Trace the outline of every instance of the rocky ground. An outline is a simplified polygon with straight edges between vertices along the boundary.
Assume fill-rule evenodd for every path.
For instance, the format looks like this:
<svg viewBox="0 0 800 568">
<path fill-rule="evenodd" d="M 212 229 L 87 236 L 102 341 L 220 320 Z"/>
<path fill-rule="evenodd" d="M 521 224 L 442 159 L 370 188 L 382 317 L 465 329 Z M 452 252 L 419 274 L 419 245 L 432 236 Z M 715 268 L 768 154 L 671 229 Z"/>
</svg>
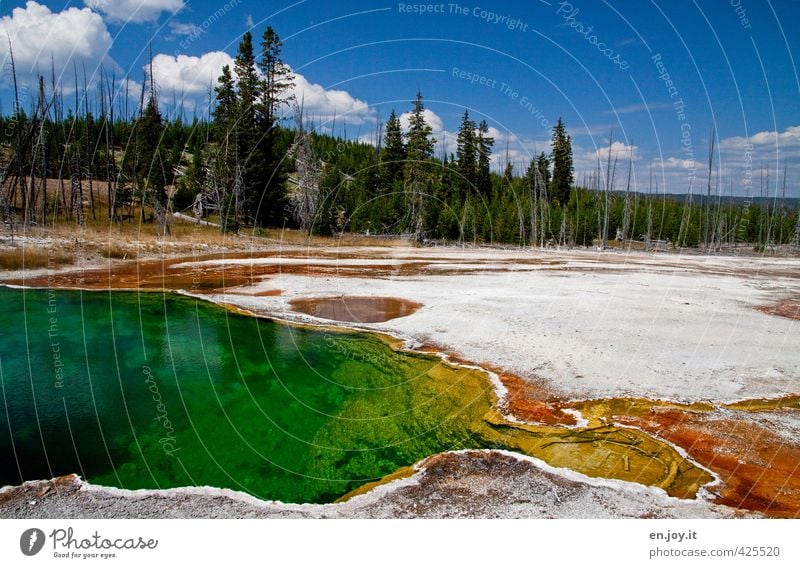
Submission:
<svg viewBox="0 0 800 568">
<path fill-rule="evenodd" d="M 540 461 L 499 452 L 476 451 L 440 454 L 419 463 L 413 476 L 394 481 L 340 503 L 325 505 L 288 505 L 264 502 L 230 491 L 211 489 L 194 489 L 159 491 L 124 491 L 93 486 L 71 476 L 48 481 L 30 483 L 0 492 L 0 517 L 9 518 L 402 518 L 717 518 L 744 516 L 741 512 L 701 500 L 692 501 L 670 498 L 663 491 L 629 483 L 592 479 L 572 472 L 550 468 Z"/>
</svg>

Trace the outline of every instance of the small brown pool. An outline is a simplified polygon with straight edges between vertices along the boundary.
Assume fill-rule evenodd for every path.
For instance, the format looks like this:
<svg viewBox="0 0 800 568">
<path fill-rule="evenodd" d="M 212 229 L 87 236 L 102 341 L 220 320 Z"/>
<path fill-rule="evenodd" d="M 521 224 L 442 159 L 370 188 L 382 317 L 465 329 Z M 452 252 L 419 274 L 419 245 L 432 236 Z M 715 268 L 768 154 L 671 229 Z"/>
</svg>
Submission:
<svg viewBox="0 0 800 568">
<path fill-rule="evenodd" d="M 348 322 L 363 323 L 376 323 L 410 315 L 420 308 L 422 304 L 399 298 L 389 297 L 355 296 L 339 296 L 335 297 L 311 298 L 301 298 L 289 301 L 293 310 L 324 319 Z"/>
</svg>

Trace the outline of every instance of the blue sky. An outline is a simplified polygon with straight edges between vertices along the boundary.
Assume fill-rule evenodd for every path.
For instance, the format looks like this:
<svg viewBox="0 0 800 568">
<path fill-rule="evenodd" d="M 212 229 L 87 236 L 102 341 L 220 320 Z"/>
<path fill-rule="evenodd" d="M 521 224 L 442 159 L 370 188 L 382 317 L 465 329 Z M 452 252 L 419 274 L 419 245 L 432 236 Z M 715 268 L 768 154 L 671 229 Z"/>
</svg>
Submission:
<svg viewBox="0 0 800 568">
<path fill-rule="evenodd" d="M 577 181 L 606 157 L 610 131 L 614 132 L 613 156 L 626 163 L 633 151 L 637 188 L 646 190 L 651 166 L 661 188 L 684 193 L 693 174 L 694 192 L 706 187 L 707 148 L 712 126 L 716 129 L 718 156 L 714 183 L 738 194 L 760 193 L 761 165 L 770 172 L 769 195 L 780 192 L 784 165 L 788 167 L 788 194 L 800 197 L 800 33 L 800 3 L 793 0 L 643 1 L 508 1 L 419 4 L 375 1 L 326 2 L 317 0 L 276 2 L 201 0 L 86 0 L 41 2 L 0 2 L 0 35 L 11 36 L 22 75 L 35 76 L 37 66 L 49 74 L 51 55 L 58 68 L 70 70 L 74 60 L 91 75 L 101 65 L 140 83 L 151 36 L 162 101 L 183 97 L 186 108 L 202 108 L 209 84 L 232 55 L 242 34 L 250 28 L 257 37 L 270 24 L 284 39 L 284 59 L 299 74 L 298 89 L 319 125 L 329 129 L 336 114 L 336 133 L 368 139 L 392 108 L 405 113 L 417 88 L 424 93 L 441 147 L 454 152 L 453 134 L 466 107 L 476 119 L 487 119 L 495 136 L 498 166 L 508 157 L 521 169 L 534 151 L 547 151 L 551 125 L 562 116 L 573 135 Z M 10 110 L 8 71 L 4 72 L 3 111 Z M 1 56 L 8 58 L 4 37 Z M 75 81 L 67 70 L 64 82 Z"/>
</svg>

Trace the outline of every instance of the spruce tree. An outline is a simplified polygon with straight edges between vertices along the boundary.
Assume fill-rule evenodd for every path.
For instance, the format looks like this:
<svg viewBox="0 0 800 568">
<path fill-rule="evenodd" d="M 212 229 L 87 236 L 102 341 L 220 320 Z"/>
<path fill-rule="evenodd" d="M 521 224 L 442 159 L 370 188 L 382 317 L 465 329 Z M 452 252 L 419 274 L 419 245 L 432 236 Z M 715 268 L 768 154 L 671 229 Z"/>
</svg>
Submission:
<svg viewBox="0 0 800 568">
<path fill-rule="evenodd" d="M 229 66 L 225 65 L 222 69 L 222 72 L 218 79 L 218 83 L 215 88 L 216 104 L 212 114 L 214 121 L 213 125 L 217 132 L 217 136 L 219 140 L 225 139 L 231 132 L 236 123 L 236 107 L 237 103 L 235 83 Z"/>
<path fill-rule="evenodd" d="M 432 182 L 431 169 L 431 162 L 436 140 L 431 137 L 432 129 L 427 123 L 424 116 L 424 107 L 422 93 L 418 92 L 413 102 L 413 107 L 409 121 L 409 130 L 407 134 L 407 158 L 405 176 L 406 190 L 409 200 L 411 215 L 411 229 L 416 243 L 422 242 L 424 229 L 423 223 L 424 217 L 424 197 Z"/>
<path fill-rule="evenodd" d="M 567 133 L 563 122 L 560 117 L 553 129 L 552 144 L 553 175 L 550 187 L 550 194 L 551 200 L 564 206 L 569 200 L 570 190 L 574 181 L 573 164 L 571 142 L 571 138 Z"/>
<path fill-rule="evenodd" d="M 223 69 L 215 89 L 217 104 L 213 112 L 214 124 L 214 134 L 217 141 L 216 152 L 211 158 L 210 168 L 214 171 L 211 177 L 214 187 L 209 188 L 220 210 L 221 226 L 222 232 L 238 232 L 240 225 L 240 212 L 242 197 L 236 193 L 243 191 L 241 175 L 237 112 L 238 102 L 234 80 L 230 68 L 227 64 Z"/>
<path fill-rule="evenodd" d="M 135 135 L 136 139 L 135 148 L 136 155 L 135 168 L 142 199 L 142 214 L 144 210 L 144 203 L 151 197 L 155 219 L 162 227 L 165 234 L 169 232 L 166 215 L 167 203 L 166 187 L 167 183 L 167 173 L 162 145 L 162 134 L 163 122 L 155 98 L 151 92 L 151 96 L 142 114 L 135 123 Z"/>
<path fill-rule="evenodd" d="M 291 95 L 291 91 L 295 85 L 294 76 L 289 67 L 281 60 L 282 42 L 278 35 L 270 25 L 264 32 L 261 45 L 262 49 L 259 67 L 264 78 L 262 97 L 262 102 L 265 126 L 269 129 L 275 126 L 279 118 L 281 107 L 290 103 L 295 98 Z"/>
<path fill-rule="evenodd" d="M 536 161 L 536 166 L 544 187 L 548 187 L 551 181 L 550 165 L 550 161 L 544 152 L 541 152 Z"/>
<path fill-rule="evenodd" d="M 258 120 L 260 135 L 256 152 L 259 160 L 256 171 L 260 178 L 261 206 L 258 211 L 257 222 L 262 226 L 280 224 L 283 220 L 283 213 L 287 204 L 286 185 L 286 173 L 282 166 L 282 151 L 279 145 L 280 140 L 278 125 L 282 106 L 289 104 L 293 99 L 291 92 L 294 86 L 294 76 L 288 66 L 281 60 L 282 42 L 272 27 L 267 27 L 262 37 L 259 65 L 263 79 L 261 85 L 260 113 Z"/>
<path fill-rule="evenodd" d="M 244 200 L 244 214 L 255 221 L 258 216 L 260 207 L 265 205 L 262 201 L 262 193 L 263 181 L 259 172 L 261 160 L 258 150 L 261 134 L 257 127 L 256 118 L 261 98 L 261 81 L 258 75 L 250 31 L 246 32 L 240 42 L 234 64 L 235 72 L 238 79 L 237 106 L 236 104 L 237 163 L 241 169 L 241 184 Z"/>
<path fill-rule="evenodd" d="M 459 175 L 458 183 L 459 193 L 462 199 L 478 190 L 477 185 L 478 179 L 477 175 L 478 167 L 478 151 L 475 134 L 476 126 L 475 122 L 470 119 L 468 110 L 465 110 L 462 118 L 462 122 L 457 135 L 457 163 Z"/>
<path fill-rule="evenodd" d="M 494 139 L 488 136 L 489 128 L 485 120 L 482 120 L 478 128 L 478 141 L 477 139 L 478 153 L 477 188 L 481 195 L 488 197 L 491 194 L 492 188 L 490 169 L 492 148 L 494 143 Z"/>
<path fill-rule="evenodd" d="M 384 189 L 391 189 L 394 182 L 402 180 L 404 170 L 406 155 L 406 150 L 400 121 L 393 109 L 386 124 L 386 130 L 384 136 L 384 144 L 381 154 L 381 181 Z"/>
</svg>

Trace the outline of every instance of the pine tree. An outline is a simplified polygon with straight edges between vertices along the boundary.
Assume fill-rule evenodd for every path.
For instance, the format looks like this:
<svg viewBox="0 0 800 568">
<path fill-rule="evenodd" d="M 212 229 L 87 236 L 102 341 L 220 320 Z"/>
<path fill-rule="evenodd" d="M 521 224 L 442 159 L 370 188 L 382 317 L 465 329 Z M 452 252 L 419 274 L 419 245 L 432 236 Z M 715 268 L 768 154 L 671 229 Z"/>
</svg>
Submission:
<svg viewBox="0 0 800 568">
<path fill-rule="evenodd" d="M 478 153 L 477 186 L 480 195 L 487 196 L 491 195 L 492 186 L 490 170 L 492 148 L 494 143 L 494 139 L 488 136 L 489 128 L 485 120 L 482 120 L 478 128 L 478 141 L 477 139 Z"/>
<path fill-rule="evenodd" d="M 477 174 L 478 170 L 478 151 L 475 133 L 477 126 L 470 118 L 468 110 L 464 110 L 462 121 L 457 137 L 457 163 L 459 175 L 458 185 L 460 197 L 463 198 L 479 190 L 477 186 L 478 180 Z"/>
<path fill-rule="evenodd" d="M 381 183 L 385 189 L 391 189 L 394 182 L 402 180 L 406 156 L 406 150 L 400 121 L 393 109 L 386 124 L 386 130 L 384 136 L 384 144 L 381 154 Z"/>
<path fill-rule="evenodd" d="M 229 65 L 225 65 L 222 69 L 222 72 L 218 79 L 218 83 L 215 89 L 216 101 L 216 105 L 213 111 L 214 126 L 217 131 L 219 140 L 223 140 L 231 135 L 232 131 L 236 124 L 236 110 L 237 106 L 236 87 Z"/>
<path fill-rule="evenodd" d="M 536 166 L 544 187 L 548 187 L 551 181 L 550 165 L 550 161 L 543 151 L 537 158 L 536 162 Z"/>
<path fill-rule="evenodd" d="M 282 40 L 270 25 L 264 32 L 261 45 L 262 51 L 259 66 L 264 78 L 262 101 L 266 129 L 272 129 L 277 123 L 282 106 L 290 104 L 294 98 L 291 94 L 294 85 L 294 76 L 289 67 L 281 60 Z"/>
<path fill-rule="evenodd" d="M 262 37 L 259 67 L 262 73 L 260 109 L 261 113 L 258 118 L 259 136 L 254 154 L 259 159 L 253 168 L 260 181 L 260 205 L 256 221 L 261 226 L 281 224 L 287 202 L 286 185 L 286 173 L 282 165 L 283 153 L 279 147 L 280 139 L 278 129 L 278 124 L 282 107 L 291 103 L 294 98 L 291 92 L 294 86 L 294 76 L 289 68 L 281 59 L 282 42 L 272 27 L 267 27 Z"/>
<path fill-rule="evenodd" d="M 573 163 L 571 143 L 571 138 L 567 133 L 563 122 L 560 117 L 553 129 L 552 144 L 553 174 L 552 181 L 550 185 L 550 194 L 552 201 L 565 205 L 569 200 L 570 190 L 574 181 Z"/>
<path fill-rule="evenodd" d="M 151 95 L 146 107 L 136 126 L 139 173 L 140 177 L 144 182 L 142 186 L 144 199 L 146 195 L 152 194 L 153 198 L 154 213 L 157 223 L 162 226 L 164 234 L 169 233 L 166 214 L 167 210 L 167 196 L 166 192 L 167 178 L 167 171 L 162 143 L 163 121 L 154 96 Z"/>
<path fill-rule="evenodd" d="M 241 178 L 242 191 L 244 196 L 244 214 L 250 218 L 255 219 L 259 213 L 259 207 L 263 207 L 261 188 L 263 184 L 257 171 L 260 161 L 257 151 L 260 135 L 257 128 L 256 118 L 260 103 L 261 83 L 256 66 L 251 33 L 247 31 L 240 42 L 234 64 L 235 73 L 238 79 L 236 114 L 236 142 L 237 150 L 236 161 L 242 167 Z"/>
<path fill-rule="evenodd" d="M 417 243 L 423 240 L 424 198 L 428 186 L 431 182 L 431 163 L 436 140 L 431 137 L 432 129 L 425 120 L 423 98 L 422 94 L 418 92 L 413 103 L 413 108 L 409 121 L 409 130 L 407 134 L 407 158 L 405 176 L 406 187 L 411 213 L 412 232 Z"/>
<path fill-rule="evenodd" d="M 223 68 L 215 91 L 217 103 L 213 113 L 215 137 L 217 141 L 216 152 L 212 159 L 210 168 L 213 173 L 214 187 L 209 188 L 214 194 L 212 201 L 220 208 L 221 226 L 222 232 L 235 232 L 239 230 L 241 200 L 234 198 L 234 185 L 238 184 L 237 189 L 241 190 L 242 178 L 239 163 L 240 157 L 239 148 L 237 112 L 238 102 L 234 80 L 228 65 Z"/>
</svg>

